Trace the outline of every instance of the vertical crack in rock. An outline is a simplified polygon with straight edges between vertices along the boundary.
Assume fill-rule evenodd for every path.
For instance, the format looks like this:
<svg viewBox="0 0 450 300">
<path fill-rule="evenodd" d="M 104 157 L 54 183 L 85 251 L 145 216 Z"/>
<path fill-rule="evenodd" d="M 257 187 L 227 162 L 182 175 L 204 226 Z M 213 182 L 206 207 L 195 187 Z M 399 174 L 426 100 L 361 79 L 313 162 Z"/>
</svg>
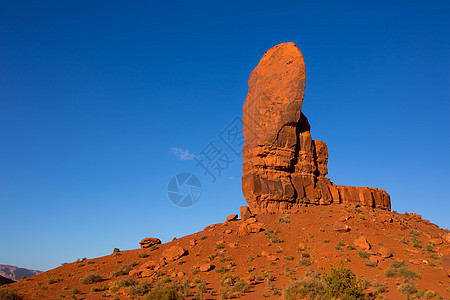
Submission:
<svg viewBox="0 0 450 300">
<path fill-rule="evenodd" d="M 244 136 L 242 190 L 253 213 L 272 213 L 284 211 L 294 211 L 307 204 L 352 203 L 385 209 L 390 209 L 390 197 L 384 190 L 366 187 L 353 187 L 333 184 L 327 177 L 328 149 L 324 142 L 312 139 L 310 131 L 311 127 L 302 110 L 305 86 L 305 66 L 302 53 L 294 43 L 284 43 L 269 49 L 249 77 L 249 90 L 243 109 Z"/>
</svg>

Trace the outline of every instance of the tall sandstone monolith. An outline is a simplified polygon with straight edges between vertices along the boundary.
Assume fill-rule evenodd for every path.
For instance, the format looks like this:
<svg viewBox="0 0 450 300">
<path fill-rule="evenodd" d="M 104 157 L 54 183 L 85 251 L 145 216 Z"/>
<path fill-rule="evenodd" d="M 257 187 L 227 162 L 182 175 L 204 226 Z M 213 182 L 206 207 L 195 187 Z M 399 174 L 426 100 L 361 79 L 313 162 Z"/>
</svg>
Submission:
<svg viewBox="0 0 450 300">
<path fill-rule="evenodd" d="M 243 109 L 244 137 L 242 190 L 252 213 L 273 213 L 287 211 L 294 211 L 307 204 L 351 203 L 390 210 L 390 197 L 384 190 L 367 187 L 358 187 L 335 185 L 327 177 L 328 149 L 324 141 L 312 140 L 310 132 L 311 127 L 306 116 L 302 112 L 305 87 L 305 66 L 302 53 L 294 43 L 283 43 L 268 50 L 251 74 L 248 82 L 249 90 Z"/>
</svg>

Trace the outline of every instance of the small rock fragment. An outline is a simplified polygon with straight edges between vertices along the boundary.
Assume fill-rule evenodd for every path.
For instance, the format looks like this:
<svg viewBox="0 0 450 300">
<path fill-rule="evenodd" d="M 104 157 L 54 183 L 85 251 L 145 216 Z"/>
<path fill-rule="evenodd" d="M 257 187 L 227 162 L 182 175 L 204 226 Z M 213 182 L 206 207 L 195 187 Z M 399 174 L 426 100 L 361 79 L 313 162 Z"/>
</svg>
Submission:
<svg viewBox="0 0 450 300">
<path fill-rule="evenodd" d="M 360 236 L 358 239 L 354 240 L 353 244 L 358 247 L 365 250 L 369 250 L 371 247 L 371 246 L 367 240 L 364 236 Z"/>
<path fill-rule="evenodd" d="M 199 270 L 202 272 L 207 272 L 211 270 L 213 266 L 211 263 L 206 263 L 208 264 L 205 264 L 199 267 Z"/>
<path fill-rule="evenodd" d="M 339 222 L 335 222 L 333 226 L 333 228 L 335 231 L 342 232 L 346 232 L 350 230 L 350 227 L 347 225 L 343 223 Z"/>
<path fill-rule="evenodd" d="M 389 258 L 392 254 L 392 253 L 389 249 L 385 247 L 380 247 L 382 248 L 378 249 L 377 253 L 383 258 Z"/>
<path fill-rule="evenodd" d="M 236 220 L 238 217 L 238 215 L 236 214 L 232 214 L 228 216 L 227 215 L 226 221 L 228 222 Z"/>
</svg>

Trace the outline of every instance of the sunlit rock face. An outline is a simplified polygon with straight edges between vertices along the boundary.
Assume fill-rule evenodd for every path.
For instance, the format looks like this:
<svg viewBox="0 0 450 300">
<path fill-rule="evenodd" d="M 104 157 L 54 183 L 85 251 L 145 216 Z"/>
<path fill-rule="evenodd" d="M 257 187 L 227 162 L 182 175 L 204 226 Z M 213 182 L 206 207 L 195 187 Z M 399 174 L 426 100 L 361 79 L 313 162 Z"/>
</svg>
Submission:
<svg viewBox="0 0 450 300">
<path fill-rule="evenodd" d="M 249 90 L 243 109 L 244 137 L 242 190 L 252 213 L 273 213 L 285 211 L 294 211 L 307 204 L 353 203 L 390 210 L 390 197 L 384 190 L 373 188 L 335 185 L 327 177 L 328 149 L 324 142 L 312 139 L 310 131 L 311 127 L 306 116 L 301 112 L 305 89 L 305 66 L 302 53 L 294 43 L 284 43 L 269 49 L 251 74 L 248 82 Z"/>
</svg>

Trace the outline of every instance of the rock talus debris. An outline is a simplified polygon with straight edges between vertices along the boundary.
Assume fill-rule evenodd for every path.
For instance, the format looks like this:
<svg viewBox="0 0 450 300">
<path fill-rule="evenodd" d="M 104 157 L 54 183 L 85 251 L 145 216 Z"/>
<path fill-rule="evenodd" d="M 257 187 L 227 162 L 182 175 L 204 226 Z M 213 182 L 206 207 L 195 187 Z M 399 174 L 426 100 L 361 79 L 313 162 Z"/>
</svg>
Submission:
<svg viewBox="0 0 450 300">
<path fill-rule="evenodd" d="M 243 108 L 244 133 L 242 190 L 252 213 L 274 213 L 286 211 L 294 211 L 307 204 L 351 203 L 390 210 L 390 196 L 382 189 L 336 185 L 327 178 L 328 149 L 324 142 L 312 139 L 310 131 L 311 127 L 307 118 L 302 110 L 305 88 L 305 66 L 302 53 L 294 43 L 286 43 L 275 46 L 267 51 L 251 74 L 248 81 L 249 89 Z"/>
</svg>

